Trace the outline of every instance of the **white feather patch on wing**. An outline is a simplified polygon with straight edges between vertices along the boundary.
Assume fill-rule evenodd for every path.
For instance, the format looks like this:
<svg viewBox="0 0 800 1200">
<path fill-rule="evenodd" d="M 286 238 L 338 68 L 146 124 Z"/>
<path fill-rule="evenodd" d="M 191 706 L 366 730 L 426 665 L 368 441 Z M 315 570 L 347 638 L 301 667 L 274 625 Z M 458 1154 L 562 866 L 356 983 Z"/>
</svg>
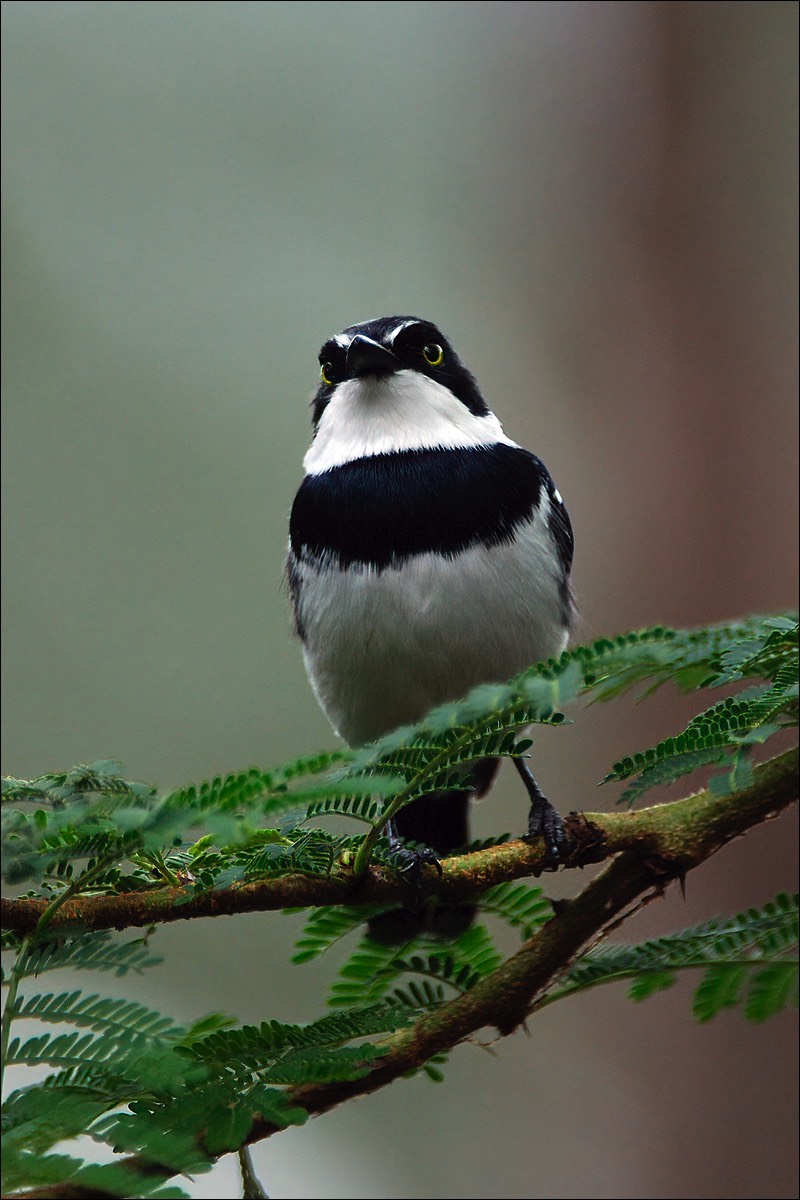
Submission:
<svg viewBox="0 0 800 1200">
<path fill-rule="evenodd" d="M 362 457 L 413 449 L 478 447 L 500 443 L 515 446 L 515 442 L 506 436 L 495 414 L 475 415 L 445 387 L 414 370 L 402 370 L 389 376 L 349 380 L 339 385 L 322 414 L 313 440 L 303 462 L 307 474 L 317 474 Z"/>
</svg>

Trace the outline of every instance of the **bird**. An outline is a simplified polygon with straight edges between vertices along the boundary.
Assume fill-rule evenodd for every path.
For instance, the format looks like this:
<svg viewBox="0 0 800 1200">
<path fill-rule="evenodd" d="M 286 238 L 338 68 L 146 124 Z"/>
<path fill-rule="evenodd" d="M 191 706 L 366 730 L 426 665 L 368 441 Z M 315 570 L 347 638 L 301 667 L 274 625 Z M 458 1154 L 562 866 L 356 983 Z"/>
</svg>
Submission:
<svg viewBox="0 0 800 1200">
<path fill-rule="evenodd" d="M 576 613 L 571 581 L 574 540 L 568 511 L 543 461 L 508 437 L 471 374 L 444 333 L 432 322 L 413 316 L 387 316 L 352 324 L 324 342 L 319 353 L 319 381 L 312 399 L 312 441 L 303 461 L 304 474 L 291 509 L 286 577 L 308 678 L 318 701 L 337 734 L 351 747 L 372 742 L 395 728 L 420 721 L 432 707 L 461 698 L 477 685 L 509 679 L 535 662 L 558 656 L 566 647 Z M 467 843 L 470 796 L 486 794 L 499 760 L 480 761 L 464 788 L 417 799 L 400 811 L 388 831 L 391 845 L 416 844 L 405 864 L 434 861 Z M 541 791 L 524 758 L 513 759 L 530 799 L 528 834 L 542 836 L 556 859 L 565 840 L 564 821 Z M 471 921 L 473 906 L 461 905 L 429 922 L 432 931 L 457 932 Z M 426 918 L 408 909 L 393 937 L 390 917 L 386 940 L 401 940 L 423 926 Z M 378 936 L 380 920 L 369 931 Z"/>
</svg>

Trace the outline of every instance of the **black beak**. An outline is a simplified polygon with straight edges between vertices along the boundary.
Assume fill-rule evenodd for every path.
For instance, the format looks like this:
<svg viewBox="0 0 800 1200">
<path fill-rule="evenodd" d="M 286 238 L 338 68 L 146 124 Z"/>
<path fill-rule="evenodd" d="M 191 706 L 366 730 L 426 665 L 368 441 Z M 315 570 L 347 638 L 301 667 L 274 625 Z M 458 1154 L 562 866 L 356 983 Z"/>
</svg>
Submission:
<svg viewBox="0 0 800 1200">
<path fill-rule="evenodd" d="M 395 372 L 400 366 L 398 359 L 388 350 L 372 339 L 363 335 L 356 335 L 351 341 L 347 351 L 347 366 L 348 374 L 352 377 L 359 377 L 367 375 L 385 375 Z"/>
</svg>

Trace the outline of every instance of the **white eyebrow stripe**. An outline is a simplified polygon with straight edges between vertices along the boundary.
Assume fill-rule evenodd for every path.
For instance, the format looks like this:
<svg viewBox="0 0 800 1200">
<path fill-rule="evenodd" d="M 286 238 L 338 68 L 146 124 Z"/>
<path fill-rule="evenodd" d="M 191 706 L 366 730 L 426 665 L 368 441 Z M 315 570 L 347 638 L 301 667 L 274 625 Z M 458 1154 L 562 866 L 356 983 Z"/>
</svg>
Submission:
<svg viewBox="0 0 800 1200">
<path fill-rule="evenodd" d="M 406 328 L 415 325 L 420 324 L 419 320 L 409 319 L 400 324 L 393 330 L 389 336 L 389 343 L 392 345 L 399 334 Z"/>
</svg>

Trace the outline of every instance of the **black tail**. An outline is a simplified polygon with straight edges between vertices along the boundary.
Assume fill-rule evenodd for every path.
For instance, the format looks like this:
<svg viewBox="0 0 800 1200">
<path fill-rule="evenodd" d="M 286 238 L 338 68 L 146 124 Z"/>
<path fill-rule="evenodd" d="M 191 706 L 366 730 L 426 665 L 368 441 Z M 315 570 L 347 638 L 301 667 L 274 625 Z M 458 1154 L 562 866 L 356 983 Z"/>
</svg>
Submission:
<svg viewBox="0 0 800 1200">
<path fill-rule="evenodd" d="M 394 820 L 395 830 L 401 838 L 428 846 L 439 856 L 443 856 L 467 844 L 469 839 L 468 826 L 469 801 L 473 793 L 469 789 L 431 794 L 415 801 L 400 811 Z"/>
<path fill-rule="evenodd" d="M 400 811 L 394 821 L 395 831 L 402 839 L 422 844 L 441 857 L 469 842 L 468 812 L 471 797 L 484 795 L 491 785 L 499 764 L 497 759 L 478 762 L 474 775 L 472 788 L 431 794 L 413 802 Z M 470 903 L 428 902 L 396 909 L 371 919 L 368 926 L 370 936 L 383 944 L 397 944 L 405 942 L 422 932 L 449 938 L 456 937 L 471 925 L 476 907 Z"/>
</svg>

